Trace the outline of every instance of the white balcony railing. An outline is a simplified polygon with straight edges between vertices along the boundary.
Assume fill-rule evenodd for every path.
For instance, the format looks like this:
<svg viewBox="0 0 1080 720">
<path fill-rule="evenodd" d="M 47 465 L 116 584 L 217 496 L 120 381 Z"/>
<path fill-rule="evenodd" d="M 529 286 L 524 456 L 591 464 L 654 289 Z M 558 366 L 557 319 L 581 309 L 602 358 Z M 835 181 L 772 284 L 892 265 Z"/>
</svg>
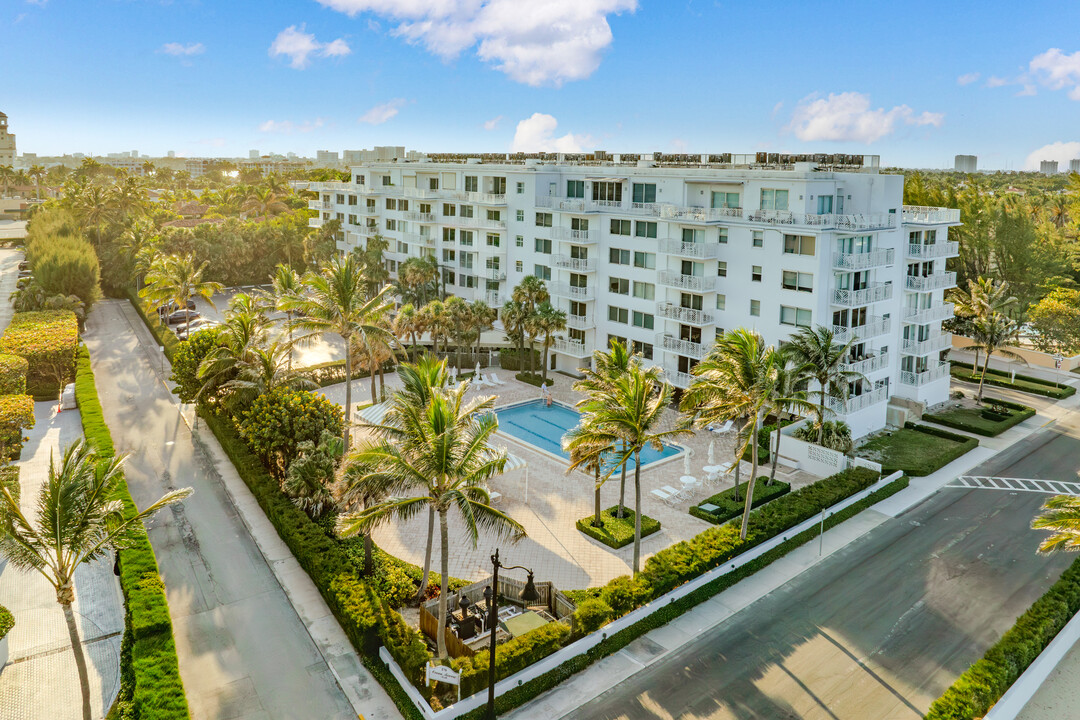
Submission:
<svg viewBox="0 0 1080 720">
<path fill-rule="evenodd" d="M 660 283 L 666 286 L 686 290 L 690 290 L 700 292 L 707 292 L 711 291 L 715 288 L 717 281 L 716 276 L 706 276 L 686 275 L 674 270 L 662 270 L 659 274 L 659 279 Z"/>
<path fill-rule="evenodd" d="M 900 376 L 900 382 L 905 385 L 920 386 L 948 377 L 950 373 L 950 365 L 947 361 L 938 363 L 921 372 L 901 371 Z"/>
<path fill-rule="evenodd" d="M 671 367 L 663 367 L 664 378 L 672 385 L 679 388 L 686 389 L 692 384 L 694 377 L 691 373 L 683 372 Z"/>
<path fill-rule="evenodd" d="M 459 227 L 486 229 L 506 229 L 506 221 L 477 217 L 470 217 L 450 216 L 442 218 L 441 224 Z"/>
<path fill-rule="evenodd" d="M 774 210 L 749 210 L 745 218 L 751 222 L 775 225 L 785 225 L 847 230 L 866 230 L 883 229 L 896 227 L 896 215 L 888 213 L 856 214 L 808 214 Z"/>
<path fill-rule="evenodd" d="M 425 199 L 435 199 L 439 197 L 439 192 L 436 190 L 425 189 L 412 187 L 407 187 L 403 189 L 403 195 L 408 198 Z"/>
<path fill-rule="evenodd" d="M 930 244 L 912 243 L 908 245 L 907 256 L 911 258 L 927 259 L 951 257 L 959 254 L 959 243 L 955 241 L 950 241 L 946 242 L 939 242 Z"/>
<path fill-rule="evenodd" d="M 828 398 L 828 403 L 830 407 L 836 414 L 843 415 L 848 415 L 860 411 L 887 400 L 888 396 L 888 389 L 884 386 L 863 394 L 854 396 L 849 396 L 846 401 L 835 398 Z"/>
<path fill-rule="evenodd" d="M 555 267 L 580 272 L 595 272 L 597 267 L 597 262 L 595 258 L 573 258 L 566 255 L 557 254 L 552 256 L 552 262 Z"/>
<path fill-rule="evenodd" d="M 552 347 L 557 352 L 573 357 L 581 358 L 589 356 L 591 354 L 586 350 L 585 343 L 565 338 L 556 338 Z"/>
<path fill-rule="evenodd" d="M 923 206 L 914 206 L 904 205 L 902 211 L 904 223 L 919 224 L 960 224 L 960 213 L 959 209 Z"/>
<path fill-rule="evenodd" d="M 493 193 L 481 192 L 466 192 L 466 201 L 482 204 L 506 204 L 506 195 Z"/>
<path fill-rule="evenodd" d="M 425 213 L 413 211 L 403 213 L 403 218 L 407 220 L 425 223 L 432 223 L 437 222 L 437 216 L 432 213 Z"/>
<path fill-rule="evenodd" d="M 566 327 L 574 329 L 590 329 L 595 327 L 595 320 L 593 316 L 589 314 L 583 315 L 578 315 L 568 314 L 566 317 Z"/>
<path fill-rule="evenodd" d="M 855 372 L 865 375 L 887 368 L 889 364 L 889 355 L 886 351 L 885 353 L 880 353 L 875 356 L 859 359 L 842 365 L 842 369 L 846 371 Z"/>
<path fill-rule="evenodd" d="M 585 230 L 562 227 L 553 227 L 548 229 L 548 234 L 552 239 L 565 240 L 580 244 L 595 242 L 596 238 L 596 234 L 591 235 L 589 230 Z"/>
<path fill-rule="evenodd" d="M 833 258 L 833 264 L 835 268 L 851 270 L 859 270 L 887 266 L 894 264 L 895 253 L 891 247 L 859 253 L 836 253 Z"/>
<path fill-rule="evenodd" d="M 574 212 L 581 213 L 585 212 L 585 199 L 566 198 L 550 196 L 540 196 L 535 198 L 535 206 L 540 208 L 551 209 L 567 212 Z"/>
<path fill-rule="evenodd" d="M 916 324 L 922 324 L 949 319 L 953 317 L 955 307 L 953 303 L 944 303 L 943 305 L 926 308 L 904 308 L 903 315 L 903 321 L 907 323 Z"/>
<path fill-rule="evenodd" d="M 907 290 L 916 291 L 929 291 L 948 288 L 955 287 L 957 283 L 955 272 L 946 272 L 927 276 L 907 276 L 905 280 L 905 286 Z"/>
<path fill-rule="evenodd" d="M 843 289 L 838 288 L 833 290 L 833 297 L 832 304 L 847 307 L 855 307 L 888 300 L 893 297 L 893 285 L 889 283 L 877 283 L 868 287 L 857 290 Z"/>
<path fill-rule="evenodd" d="M 703 343 L 686 340 L 667 334 L 663 333 L 657 335 L 657 343 L 666 351 L 696 359 L 701 359 L 705 357 L 711 348 Z"/>
<path fill-rule="evenodd" d="M 676 239 L 666 239 L 661 241 L 659 248 L 661 252 L 679 256 L 705 259 L 716 258 L 719 254 L 720 245 L 717 243 L 695 242 L 686 242 Z"/>
<path fill-rule="evenodd" d="M 692 325 L 701 326 L 712 324 L 714 321 L 713 315 L 697 309 L 683 307 L 669 302 L 657 302 L 657 315 L 663 318 L 674 320 L 683 323 Z"/>
<path fill-rule="evenodd" d="M 494 307 L 499 308 L 504 304 L 505 300 L 503 296 L 497 290 L 486 290 L 484 294 L 484 302 L 490 307 Z"/>
<path fill-rule="evenodd" d="M 913 339 L 902 339 L 902 351 L 906 354 L 918 356 L 925 355 L 947 349 L 952 347 L 952 333 L 943 333 L 921 341 Z"/>
<path fill-rule="evenodd" d="M 308 222 L 308 226 L 314 228 L 318 228 L 322 226 L 322 220 L 318 216 L 313 218 L 309 218 Z"/>
<path fill-rule="evenodd" d="M 557 297 L 561 297 L 579 300 L 590 300 L 594 298 L 595 294 L 595 287 L 582 287 L 569 285 L 568 283 L 550 283 L 549 288 L 550 294 Z"/>
<path fill-rule="evenodd" d="M 483 271 L 482 276 L 489 280 L 496 281 L 501 281 L 505 280 L 507 274 L 505 269 L 497 268 L 485 268 Z"/>
<path fill-rule="evenodd" d="M 840 325 L 834 325 L 833 330 L 836 342 L 845 343 L 852 339 L 861 340 L 867 340 L 888 333 L 890 326 L 890 318 L 870 317 L 865 324 L 852 327 L 848 327 Z"/>
</svg>

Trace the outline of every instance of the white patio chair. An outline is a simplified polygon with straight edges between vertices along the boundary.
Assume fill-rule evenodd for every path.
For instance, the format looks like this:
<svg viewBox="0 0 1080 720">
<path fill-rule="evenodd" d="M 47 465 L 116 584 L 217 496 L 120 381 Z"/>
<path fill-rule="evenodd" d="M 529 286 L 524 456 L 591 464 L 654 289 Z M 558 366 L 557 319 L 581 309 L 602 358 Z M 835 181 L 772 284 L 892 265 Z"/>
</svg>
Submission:
<svg viewBox="0 0 1080 720">
<path fill-rule="evenodd" d="M 663 490 L 659 489 L 654 489 L 649 492 L 656 497 L 666 504 L 671 505 L 671 495 Z"/>
<path fill-rule="evenodd" d="M 489 372 L 488 375 L 488 381 L 496 385 L 505 385 L 505 382 L 498 378 L 495 372 Z"/>
<path fill-rule="evenodd" d="M 661 488 L 670 495 L 671 503 L 672 504 L 681 500 L 685 499 L 684 492 L 682 489 L 677 489 L 669 485 L 666 485 Z"/>
</svg>

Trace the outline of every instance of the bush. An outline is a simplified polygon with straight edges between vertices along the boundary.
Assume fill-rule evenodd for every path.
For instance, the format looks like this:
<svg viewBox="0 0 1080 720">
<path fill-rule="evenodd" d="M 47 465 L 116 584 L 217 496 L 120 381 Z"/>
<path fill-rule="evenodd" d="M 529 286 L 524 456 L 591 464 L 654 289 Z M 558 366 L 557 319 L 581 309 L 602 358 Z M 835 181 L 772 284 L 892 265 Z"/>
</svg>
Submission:
<svg viewBox="0 0 1080 720">
<path fill-rule="evenodd" d="M 573 626 L 574 640 L 591 633 L 610 622 L 613 612 L 612 608 L 602 600 L 597 598 L 589 598 L 578 604 L 573 616 Z"/>
<path fill-rule="evenodd" d="M 8 328 L 0 339 L 0 353 L 17 355 L 28 361 L 27 392 L 35 397 L 50 399 L 58 399 L 61 387 L 74 377 L 75 354 L 78 341 L 78 325 L 74 313 L 67 311 L 36 311 L 38 312 L 15 313 Z"/>
<path fill-rule="evenodd" d="M 101 296 L 99 260 L 93 247 L 81 237 L 67 237 L 52 235 L 36 239 L 29 244 L 27 249 L 35 279 L 47 296 L 74 296 L 81 300 L 87 312 Z"/>
<path fill-rule="evenodd" d="M 0 605 L 0 640 L 3 640 L 10 631 L 15 626 L 15 619 L 11 612 L 4 606 Z"/>
<path fill-rule="evenodd" d="M 199 366 L 206 357 L 223 342 L 223 331 L 218 327 L 213 327 L 191 335 L 189 339 L 179 342 L 174 351 L 171 359 L 172 371 L 170 379 L 177 384 L 173 391 L 184 404 L 194 402 L 204 383 L 198 376 Z M 203 403 L 212 400 L 213 393 L 212 395 L 202 398 Z"/>
<path fill-rule="evenodd" d="M 712 496 L 689 508 L 689 513 L 695 517 L 715 524 L 719 524 L 742 514 L 745 508 L 746 493 L 749 481 L 738 484 L 738 500 L 736 500 L 735 488 L 730 488 Z M 751 507 L 756 508 L 769 501 L 786 494 L 790 491 L 790 484 L 775 479 L 772 485 L 765 485 L 769 478 L 763 475 L 755 481 L 754 494 Z M 717 506 L 717 510 L 709 511 L 702 510 L 700 506 L 706 504 L 712 504 Z"/>
<path fill-rule="evenodd" d="M 525 348 L 524 353 L 520 355 L 516 348 L 501 348 L 499 352 L 500 364 L 500 368 L 515 372 L 524 370 L 529 367 L 528 362 L 528 357 L 529 349 Z M 537 350 L 533 349 L 533 362 L 532 366 L 535 370 L 541 367 L 541 353 Z"/>
<path fill-rule="evenodd" d="M 5 460 L 15 459 L 19 457 L 23 444 L 23 428 L 34 428 L 35 422 L 33 398 L 27 395 L 1 395 L 0 400 L 0 459 Z"/>
<path fill-rule="evenodd" d="M 323 432 L 327 431 L 334 435 L 341 435 L 343 428 L 342 409 L 323 396 L 307 391 L 299 391 L 280 388 L 269 393 L 259 396 L 245 413 L 238 427 L 241 436 L 277 477 L 281 477 L 290 463 L 297 457 L 298 446 L 305 441 L 317 444 Z"/>
<path fill-rule="evenodd" d="M 625 507 L 623 519 L 616 517 L 618 507 L 614 506 L 601 512 L 601 519 L 604 527 L 593 527 L 592 522 L 595 515 L 590 515 L 577 521 L 576 526 L 579 531 L 615 549 L 622 548 L 634 542 L 635 514 L 631 509 Z M 661 527 L 661 522 L 642 514 L 641 525 L 641 538 L 645 537 L 659 531 Z"/>
<path fill-rule="evenodd" d="M 651 590 L 639 577 L 635 578 L 628 576 L 620 576 L 613 579 L 600 589 L 600 599 L 610 607 L 616 617 L 620 617 L 651 599 Z"/>
<path fill-rule="evenodd" d="M 1057 399 L 1062 399 L 1076 394 L 1076 388 L 1068 385 L 1057 385 L 1052 381 L 1021 374 L 1015 374 L 1015 380 L 1011 380 L 1011 374 L 1000 370 L 987 369 L 984 385 L 1008 388 Z M 950 371 L 952 376 L 958 379 L 978 384 L 980 376 L 980 371 L 974 369 L 971 364 L 962 362 L 952 361 Z"/>
<path fill-rule="evenodd" d="M 825 448 L 846 454 L 852 451 L 853 443 L 850 427 L 843 421 L 828 421 L 824 421 L 824 431 L 820 445 Z M 794 431 L 794 437 L 808 443 L 818 444 L 819 427 L 808 423 Z"/>
<path fill-rule="evenodd" d="M 0 395 L 26 395 L 26 385 L 29 362 L 24 358 L 17 355 L 7 354 L 0 354 Z"/>
<path fill-rule="evenodd" d="M 530 374 L 526 372 L 520 372 L 515 375 L 517 380 L 527 383 L 536 387 L 541 387 L 544 382 L 542 375 L 538 374 Z M 551 388 L 554 384 L 554 380 L 549 376 L 546 381 L 548 387 Z"/>
<path fill-rule="evenodd" d="M 19 479 L 19 467 L 14 465 L 7 465 L 0 467 L 0 487 L 6 488 L 16 502 L 20 500 L 21 489 Z"/>
<path fill-rule="evenodd" d="M 510 676 L 560 649 L 570 637 L 571 631 L 567 625 L 561 622 L 555 621 L 502 643 L 496 647 L 495 674 L 497 681 Z M 469 658 L 458 658 L 453 661 L 453 666 L 461 672 L 461 695 L 466 697 L 488 688 L 489 659 L 490 655 L 488 650 L 484 650 Z"/>
</svg>

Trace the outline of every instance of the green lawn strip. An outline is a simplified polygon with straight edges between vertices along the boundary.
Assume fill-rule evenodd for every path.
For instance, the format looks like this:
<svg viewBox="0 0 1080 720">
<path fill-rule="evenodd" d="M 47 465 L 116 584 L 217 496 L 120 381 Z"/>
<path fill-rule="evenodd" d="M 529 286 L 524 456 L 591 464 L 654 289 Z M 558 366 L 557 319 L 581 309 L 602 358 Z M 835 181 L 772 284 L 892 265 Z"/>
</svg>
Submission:
<svg viewBox="0 0 1080 720">
<path fill-rule="evenodd" d="M 1055 584 L 1050 587 L 983 656 L 964 672 L 931 706 L 926 716 L 927 720 L 972 720 L 983 717 L 1040 654 L 1080 608 L 1080 558 L 1067 568 Z"/>
<path fill-rule="evenodd" d="M 880 463 L 884 475 L 899 470 L 910 476 L 924 476 L 929 475 L 978 446 L 977 439 L 922 425 L 907 423 L 904 428 L 876 436 L 858 448 L 855 455 Z"/>
<path fill-rule="evenodd" d="M 1075 394 L 1077 388 L 1062 384 L 1055 386 L 1055 382 L 1019 374 L 1015 375 L 1015 380 L 1010 380 L 1010 373 L 1002 371 L 990 369 L 986 374 L 984 385 L 1006 388 L 1059 399 L 1069 397 Z M 980 373 L 972 368 L 970 364 L 953 361 L 950 369 L 951 375 L 955 378 L 976 384 L 979 383 Z"/>
<path fill-rule="evenodd" d="M 119 554 L 120 581 L 125 600 L 125 628 L 122 651 L 121 688 L 112 715 L 126 717 L 127 708 L 133 708 L 136 717 L 172 720 L 190 717 L 182 680 L 179 673 L 168 603 L 154 553 L 144 530 L 131 547 L 121 550 Z M 115 452 L 110 432 L 104 420 L 87 349 L 80 344 L 77 355 L 75 390 L 85 436 L 103 458 L 111 457 Z M 138 512 L 125 482 L 119 486 L 118 495 L 128 517 Z"/>
<path fill-rule="evenodd" d="M 719 524 L 739 515 L 744 511 L 746 492 L 749 482 L 739 483 L 737 501 L 734 487 L 716 494 L 689 508 L 689 514 L 715 524 Z M 754 495 L 751 507 L 755 508 L 767 502 L 790 492 L 790 484 L 775 479 L 772 485 L 767 485 L 768 477 L 763 475 L 757 479 L 754 489 Z M 717 506 L 716 510 L 711 511 L 702 510 L 701 505 L 711 504 Z"/>
<path fill-rule="evenodd" d="M 950 408 L 934 413 L 924 414 L 922 420 L 988 437 L 994 437 L 1036 414 L 1036 409 L 1024 405 L 996 400 L 992 400 L 981 408 Z M 1005 414 L 996 413 L 990 406 L 1000 406 L 1006 410 Z"/>
<path fill-rule="evenodd" d="M 623 519 L 616 517 L 618 505 L 601 511 L 601 519 L 603 527 L 593 527 L 594 515 L 590 515 L 577 521 L 576 525 L 578 530 L 612 548 L 618 549 L 633 543 L 635 524 L 635 514 L 633 510 L 625 507 Z M 641 522 L 641 538 L 646 537 L 660 530 L 662 526 L 660 522 L 646 515 L 642 515 Z"/>
</svg>

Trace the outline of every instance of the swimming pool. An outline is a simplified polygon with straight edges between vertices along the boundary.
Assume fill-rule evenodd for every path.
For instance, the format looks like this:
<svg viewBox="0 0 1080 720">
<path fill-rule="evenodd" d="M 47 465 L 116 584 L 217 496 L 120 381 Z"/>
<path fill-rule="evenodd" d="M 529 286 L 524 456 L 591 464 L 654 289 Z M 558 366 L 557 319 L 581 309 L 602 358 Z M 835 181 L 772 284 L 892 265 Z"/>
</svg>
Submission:
<svg viewBox="0 0 1080 720">
<path fill-rule="evenodd" d="M 561 444 L 563 435 L 579 423 L 580 414 L 572 408 L 556 403 L 546 408 L 542 400 L 535 400 L 496 410 L 500 431 L 539 449 L 569 461 L 569 453 L 563 451 Z M 680 447 L 666 444 L 661 452 L 647 445 L 641 452 L 642 467 L 673 456 L 682 451 Z M 634 470 L 634 462 L 632 458 L 627 464 L 627 470 Z"/>
</svg>

